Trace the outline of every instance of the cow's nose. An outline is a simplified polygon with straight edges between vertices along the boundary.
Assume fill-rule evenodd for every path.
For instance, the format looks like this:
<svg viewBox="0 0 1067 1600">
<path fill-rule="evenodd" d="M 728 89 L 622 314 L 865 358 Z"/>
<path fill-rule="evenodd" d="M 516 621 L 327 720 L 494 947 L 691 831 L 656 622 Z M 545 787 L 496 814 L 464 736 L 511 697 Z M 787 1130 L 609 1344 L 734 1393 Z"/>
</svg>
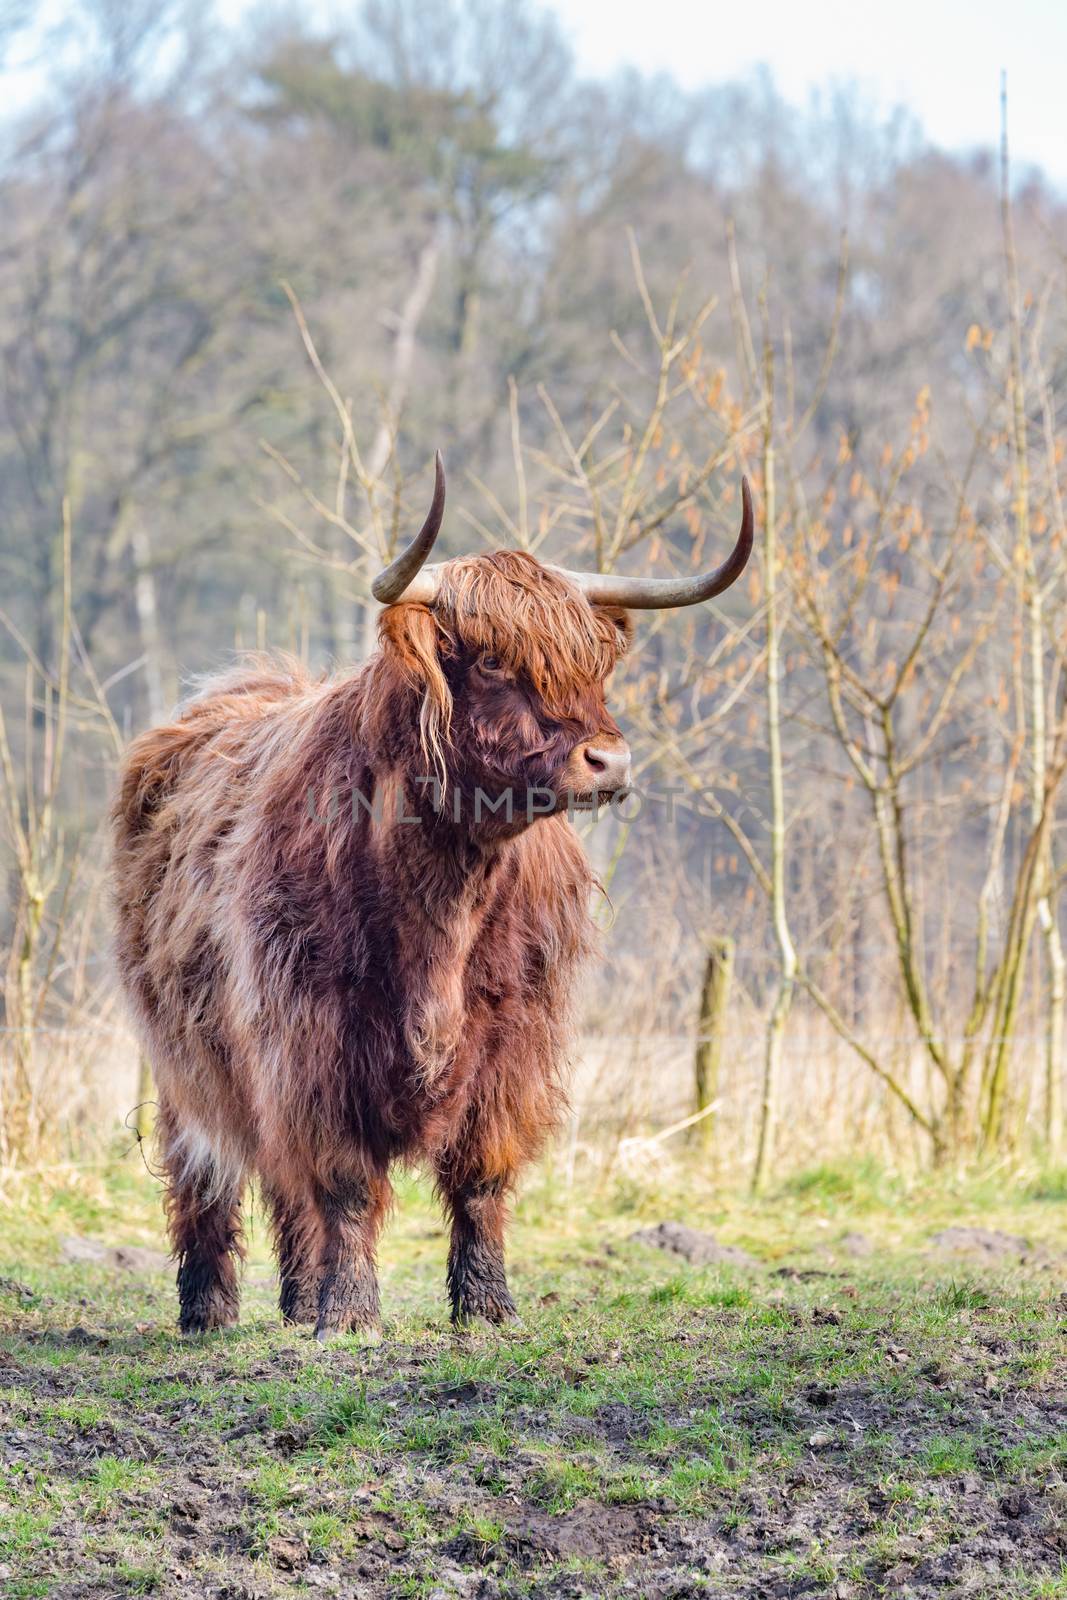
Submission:
<svg viewBox="0 0 1067 1600">
<path fill-rule="evenodd" d="M 600 793 L 616 793 L 629 788 L 632 780 L 630 751 L 625 741 L 616 742 L 594 741 L 584 745 L 581 752 L 585 769 L 590 776 L 593 787 Z"/>
</svg>

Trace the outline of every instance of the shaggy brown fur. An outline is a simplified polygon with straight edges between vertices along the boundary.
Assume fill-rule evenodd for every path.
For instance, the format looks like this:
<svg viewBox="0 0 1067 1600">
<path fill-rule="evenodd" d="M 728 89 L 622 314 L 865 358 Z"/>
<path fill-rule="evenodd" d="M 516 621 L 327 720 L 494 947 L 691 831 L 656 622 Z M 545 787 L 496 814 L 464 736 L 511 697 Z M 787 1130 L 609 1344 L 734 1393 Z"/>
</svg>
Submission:
<svg viewBox="0 0 1067 1600">
<path fill-rule="evenodd" d="M 356 675 L 314 681 L 293 663 L 259 662 L 208 684 L 174 720 L 133 742 L 114 809 L 118 963 L 156 1073 L 171 1236 L 178 1262 L 182 1329 L 219 1328 L 237 1319 L 240 1199 L 248 1176 L 258 1174 L 274 1218 L 284 1317 L 330 1331 L 376 1329 L 380 1312 L 373 1257 L 395 1159 L 430 1163 L 453 1224 L 448 1275 L 454 1317 L 502 1320 L 514 1312 L 503 1269 L 506 1196 L 557 1121 L 564 1098 L 559 1079 L 574 973 L 591 946 L 588 864 L 563 809 L 528 820 L 530 800 L 598 790 L 591 746 L 621 748 L 621 737 L 604 704 L 604 683 L 626 643 L 625 615 L 592 607 L 566 580 L 515 552 L 451 562 L 435 609 L 401 603 L 382 612 L 379 653 Z M 477 791 L 513 791 L 513 814 L 476 812 Z"/>
</svg>

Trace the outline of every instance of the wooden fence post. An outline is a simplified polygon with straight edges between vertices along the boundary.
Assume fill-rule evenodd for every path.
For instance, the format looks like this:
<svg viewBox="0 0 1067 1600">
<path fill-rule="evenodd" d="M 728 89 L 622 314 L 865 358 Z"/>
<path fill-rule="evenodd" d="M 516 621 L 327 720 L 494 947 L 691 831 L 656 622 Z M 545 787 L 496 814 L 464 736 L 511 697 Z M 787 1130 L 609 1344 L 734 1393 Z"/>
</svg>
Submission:
<svg viewBox="0 0 1067 1600">
<path fill-rule="evenodd" d="M 731 937 L 724 935 L 710 940 L 702 984 L 695 1063 L 696 1110 L 701 1111 L 714 1104 L 719 1095 L 721 1060 L 734 964 L 735 944 Z M 717 1113 L 713 1109 L 694 1127 L 704 1148 L 710 1151 L 715 1143 Z"/>
</svg>

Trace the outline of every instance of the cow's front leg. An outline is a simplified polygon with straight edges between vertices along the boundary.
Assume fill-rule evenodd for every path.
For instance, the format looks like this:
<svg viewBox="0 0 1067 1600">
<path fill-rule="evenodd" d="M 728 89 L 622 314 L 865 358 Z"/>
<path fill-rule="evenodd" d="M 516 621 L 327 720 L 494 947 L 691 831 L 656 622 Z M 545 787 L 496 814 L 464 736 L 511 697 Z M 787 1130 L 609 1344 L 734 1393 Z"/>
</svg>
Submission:
<svg viewBox="0 0 1067 1600">
<path fill-rule="evenodd" d="M 320 1186 L 317 1198 L 322 1230 L 316 1338 L 324 1344 L 332 1335 L 351 1332 L 363 1335 L 368 1343 L 380 1340 L 380 1303 L 375 1261 L 377 1237 L 389 1203 L 390 1187 L 384 1175 L 349 1176 Z"/>
<path fill-rule="evenodd" d="M 438 1175 L 439 1187 L 452 1220 L 447 1279 L 454 1324 L 462 1326 L 479 1317 L 495 1325 L 516 1318 L 517 1312 L 507 1285 L 504 1258 L 504 1238 L 509 1178 L 480 1179 L 466 1175 L 460 1176 L 442 1166 Z"/>
</svg>

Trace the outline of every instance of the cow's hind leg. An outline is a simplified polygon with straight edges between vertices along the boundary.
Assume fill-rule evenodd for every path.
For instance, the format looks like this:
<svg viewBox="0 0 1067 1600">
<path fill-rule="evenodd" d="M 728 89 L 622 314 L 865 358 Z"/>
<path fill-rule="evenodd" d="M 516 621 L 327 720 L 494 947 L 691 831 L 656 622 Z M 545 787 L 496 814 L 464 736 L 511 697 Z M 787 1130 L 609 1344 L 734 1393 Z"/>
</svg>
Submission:
<svg viewBox="0 0 1067 1600">
<path fill-rule="evenodd" d="M 179 1325 L 181 1333 L 202 1333 L 237 1323 L 239 1307 L 239 1266 L 244 1254 L 239 1211 L 244 1177 L 219 1173 L 213 1162 L 191 1163 L 186 1152 L 175 1145 L 164 1130 L 164 1163 L 168 1174 L 167 1213 L 172 1252 L 178 1262 Z"/>
<path fill-rule="evenodd" d="M 322 1233 L 316 1338 L 325 1343 L 332 1334 L 352 1332 L 363 1335 L 369 1343 L 380 1338 L 380 1303 L 375 1261 L 376 1241 L 390 1201 L 390 1185 L 384 1175 L 349 1175 L 320 1186 L 317 1197 Z"/>
<path fill-rule="evenodd" d="M 278 1259 L 280 1286 L 279 1304 L 283 1320 L 290 1324 L 313 1325 L 317 1323 L 321 1274 L 319 1263 L 321 1230 L 317 1213 L 310 1195 L 298 1199 L 269 1190 L 266 1197 L 271 1210 Z"/>
<path fill-rule="evenodd" d="M 510 1176 L 480 1176 L 476 1166 L 465 1163 L 459 1168 L 445 1160 L 438 1164 L 438 1186 L 451 1217 L 451 1234 L 447 1274 L 453 1322 L 462 1327 L 478 1317 L 496 1325 L 515 1318 L 517 1314 L 505 1277 L 504 1239 Z"/>
</svg>

